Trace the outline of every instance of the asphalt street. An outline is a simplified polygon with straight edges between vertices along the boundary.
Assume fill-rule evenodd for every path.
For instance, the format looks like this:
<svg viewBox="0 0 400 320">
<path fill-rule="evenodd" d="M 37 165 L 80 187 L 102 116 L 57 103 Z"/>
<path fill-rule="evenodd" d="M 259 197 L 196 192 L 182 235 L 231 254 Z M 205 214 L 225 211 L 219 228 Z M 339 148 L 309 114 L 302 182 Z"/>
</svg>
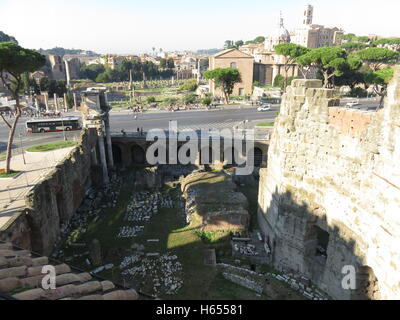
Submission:
<svg viewBox="0 0 400 320">
<path fill-rule="evenodd" d="M 177 121 L 178 129 L 215 129 L 232 128 L 237 126 L 249 129 L 254 127 L 257 123 L 273 121 L 276 115 L 279 110 L 279 106 L 273 105 L 270 111 L 258 112 L 257 107 L 243 106 L 231 107 L 223 109 L 207 110 L 198 110 L 167 112 L 166 111 L 154 112 L 147 112 L 137 115 L 136 120 L 132 111 L 113 109 L 110 114 L 111 132 L 120 133 L 122 129 L 126 132 L 137 132 L 138 128 L 147 131 L 154 128 L 161 129 L 168 129 L 170 120 Z M 14 148 L 16 152 L 21 148 L 21 144 L 24 149 L 30 146 L 38 144 L 44 144 L 64 140 L 64 132 L 33 133 L 27 133 L 25 130 L 25 122 L 28 118 L 22 117 L 18 124 L 14 141 Z M 353 107 L 355 109 L 369 110 L 370 111 L 375 110 L 380 100 L 375 98 L 373 99 L 359 99 L 360 105 Z M 3 152 L 6 148 L 8 136 L 8 129 L 2 120 L 0 120 L 0 152 Z M 72 140 L 79 136 L 79 131 L 65 132 L 66 139 Z M 341 99 L 341 106 L 343 106 L 349 101 L 358 99 Z M 247 121 L 243 127 L 243 120 Z"/>
<path fill-rule="evenodd" d="M 280 107 L 272 107 L 270 111 L 258 112 L 256 107 L 250 107 L 245 107 L 226 110 L 202 110 L 186 111 L 164 112 L 150 112 L 137 115 L 136 120 L 132 111 L 123 111 L 113 110 L 110 114 L 110 123 L 112 132 L 119 133 L 123 130 L 128 133 L 131 132 L 136 132 L 138 128 L 147 131 L 154 128 L 161 129 L 168 129 L 170 120 L 177 120 L 178 129 L 199 129 L 218 128 L 216 129 L 230 128 L 239 125 L 243 128 L 243 120 L 248 120 L 245 125 L 247 129 L 252 128 L 257 122 L 273 121 Z M 22 117 L 18 123 L 14 143 L 14 149 L 20 149 L 21 143 L 24 149 L 30 146 L 38 144 L 42 144 L 64 140 L 64 132 L 28 133 L 25 130 L 25 122 L 28 118 Z M 0 123 L 0 152 L 4 151 L 7 145 L 8 129 L 2 120 Z M 78 131 L 65 132 L 66 139 L 72 140 L 79 135 Z"/>
</svg>

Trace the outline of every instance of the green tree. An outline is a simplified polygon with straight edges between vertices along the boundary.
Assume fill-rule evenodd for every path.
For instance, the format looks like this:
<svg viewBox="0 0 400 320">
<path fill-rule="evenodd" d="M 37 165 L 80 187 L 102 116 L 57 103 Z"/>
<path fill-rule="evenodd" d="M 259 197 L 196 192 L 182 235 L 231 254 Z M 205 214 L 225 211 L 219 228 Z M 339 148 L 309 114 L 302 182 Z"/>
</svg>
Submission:
<svg viewBox="0 0 400 320">
<path fill-rule="evenodd" d="M 218 69 L 209 70 L 204 73 L 204 78 L 212 80 L 215 82 L 216 87 L 218 87 L 222 90 L 226 104 L 230 103 L 229 102 L 229 97 L 232 93 L 235 84 L 241 82 L 241 77 L 240 73 L 237 69 L 233 68 L 216 68 Z"/>
<path fill-rule="evenodd" d="M 16 115 L 12 124 L 11 124 L 1 115 L 3 120 L 9 129 L 8 144 L 7 143 L 6 163 L 5 172 L 9 174 L 12 154 L 11 153 L 16 128 L 18 121 L 21 116 L 21 109 L 19 92 L 23 84 L 22 81 L 22 76 L 24 73 L 33 72 L 41 68 L 45 63 L 45 57 L 36 51 L 23 48 L 13 42 L 4 42 L 0 44 L 0 77 L 4 84 L 11 93 L 16 102 Z M 12 84 L 5 79 L 5 73 L 12 75 Z"/>
<path fill-rule="evenodd" d="M 265 41 L 265 37 L 263 36 L 259 36 L 255 38 L 254 41 L 256 43 L 264 43 Z"/>
<path fill-rule="evenodd" d="M 175 68 L 174 60 L 173 58 L 169 58 L 167 61 L 167 66 L 170 70 L 171 69 Z"/>
<path fill-rule="evenodd" d="M 98 75 L 101 73 L 105 72 L 105 68 L 103 65 L 99 64 L 94 64 L 90 65 L 83 65 L 80 69 L 80 78 L 85 79 L 89 79 L 93 81 L 95 81 Z"/>
<path fill-rule="evenodd" d="M 244 44 L 245 43 L 241 40 L 239 40 L 235 42 L 235 47 L 238 48 Z"/>
<path fill-rule="evenodd" d="M 163 58 L 160 59 L 160 65 L 159 63 L 160 68 L 166 68 L 167 66 L 167 59 Z"/>
<path fill-rule="evenodd" d="M 303 67 L 316 67 L 322 75 L 324 80 L 324 87 L 327 88 L 330 84 L 330 79 L 334 76 L 341 76 L 346 68 L 348 68 L 347 57 L 346 51 L 339 47 L 322 47 L 320 48 L 314 49 L 296 59 L 298 64 Z"/>
<path fill-rule="evenodd" d="M 366 77 L 371 71 L 369 67 L 365 65 L 362 65 L 358 70 L 354 70 L 350 69 L 345 70 L 341 76 L 335 77 L 335 85 L 342 86 L 349 86 L 352 91 L 354 89 L 356 85 L 361 84 L 366 85 Z"/>
<path fill-rule="evenodd" d="M 198 87 L 197 82 L 198 81 L 194 79 L 190 79 L 190 80 L 184 82 L 179 88 L 179 90 L 186 91 L 196 91 L 197 87 Z"/>
<path fill-rule="evenodd" d="M 212 98 L 206 97 L 201 100 L 202 104 L 208 106 L 210 105 L 212 101 L 211 99 Z"/>
<path fill-rule="evenodd" d="M 150 96 L 146 98 L 146 102 L 150 104 L 151 103 L 152 103 L 156 102 L 156 98 L 154 96 Z"/>
<path fill-rule="evenodd" d="M 291 67 L 295 64 L 297 58 L 309 52 L 311 50 L 307 48 L 293 43 L 282 43 L 275 46 L 275 52 L 281 55 L 285 56 L 284 70 L 285 72 L 285 79 L 284 83 L 283 90 L 285 90 L 288 84 L 288 72 Z"/>
<path fill-rule="evenodd" d="M 233 47 L 234 45 L 233 41 L 231 40 L 226 40 L 224 44 L 224 49 L 228 49 Z"/>
<path fill-rule="evenodd" d="M 196 101 L 197 97 L 195 94 L 191 93 L 184 95 L 182 99 L 182 102 L 187 105 L 189 104 L 193 104 Z"/>
<path fill-rule="evenodd" d="M 349 53 L 353 53 L 353 52 L 361 50 L 367 48 L 368 46 L 367 44 L 358 42 L 347 42 L 341 45 L 341 47 L 347 51 Z"/>
<path fill-rule="evenodd" d="M 380 69 L 384 64 L 388 64 L 395 63 L 398 57 L 399 57 L 399 53 L 388 49 L 382 48 L 373 47 L 367 48 L 356 52 L 356 55 L 366 63 L 370 66 L 371 70 L 374 72 Z"/>
<path fill-rule="evenodd" d="M 1 31 L 0 32 L 0 42 L 13 42 L 17 44 L 18 44 L 18 41 L 13 37 L 8 35 Z"/>
<path fill-rule="evenodd" d="M 378 109 L 382 107 L 384 99 L 386 95 L 387 91 L 387 86 L 391 79 L 393 78 L 394 74 L 394 69 L 389 67 L 390 68 L 386 68 L 375 71 L 367 75 L 366 80 L 366 81 L 374 86 L 374 89 L 375 93 L 379 95 L 381 99 L 379 104 Z"/>
<path fill-rule="evenodd" d="M 399 51 L 400 49 L 400 38 L 384 38 L 372 42 L 372 45 L 376 46 L 379 45 L 384 45 L 386 44 L 391 45 L 393 46 L 395 51 Z"/>
</svg>

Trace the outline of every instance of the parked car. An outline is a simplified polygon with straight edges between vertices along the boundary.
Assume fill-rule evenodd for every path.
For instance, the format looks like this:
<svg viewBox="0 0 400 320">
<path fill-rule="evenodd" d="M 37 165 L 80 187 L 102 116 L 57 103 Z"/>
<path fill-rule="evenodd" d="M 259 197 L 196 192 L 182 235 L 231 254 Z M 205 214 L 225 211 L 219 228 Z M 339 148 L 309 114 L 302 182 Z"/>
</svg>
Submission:
<svg viewBox="0 0 400 320">
<path fill-rule="evenodd" d="M 359 101 L 354 100 L 354 101 L 347 102 L 346 105 L 346 106 L 350 107 L 354 107 L 355 106 L 360 105 Z"/>
<path fill-rule="evenodd" d="M 258 110 L 256 111 L 267 111 L 271 110 L 271 105 L 267 104 L 263 105 L 262 105 L 256 109 Z"/>
</svg>

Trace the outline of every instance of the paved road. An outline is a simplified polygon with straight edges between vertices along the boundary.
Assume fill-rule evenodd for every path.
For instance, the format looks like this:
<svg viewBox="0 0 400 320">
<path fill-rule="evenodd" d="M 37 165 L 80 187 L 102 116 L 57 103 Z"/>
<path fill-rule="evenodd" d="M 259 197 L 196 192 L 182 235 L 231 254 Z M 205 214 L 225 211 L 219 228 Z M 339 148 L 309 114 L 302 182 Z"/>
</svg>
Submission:
<svg viewBox="0 0 400 320">
<path fill-rule="evenodd" d="M 138 128 L 143 128 L 144 131 L 154 128 L 167 129 L 169 125 L 169 120 L 176 120 L 178 124 L 178 129 L 187 129 L 230 128 L 241 124 L 244 120 L 248 120 L 246 128 L 253 128 L 257 122 L 272 121 L 279 110 L 279 106 L 273 106 L 270 111 L 262 112 L 257 112 L 256 107 L 243 106 L 241 107 L 229 107 L 229 109 L 205 111 L 206 110 L 167 112 L 150 112 L 138 115 L 138 117 L 135 121 L 132 111 L 121 111 L 113 110 L 110 117 L 112 131 L 120 133 L 122 129 L 126 132 L 136 132 Z M 63 140 L 63 132 L 45 133 L 29 134 L 25 132 L 25 124 L 26 118 L 22 118 L 18 124 L 16 138 L 14 142 L 14 147 L 17 152 L 20 147 L 21 141 L 18 134 L 22 134 L 22 144 L 24 148 L 41 143 L 48 143 Z M 380 100 L 375 98 L 373 99 L 359 99 L 361 105 L 352 108 L 366 110 L 375 110 Z M 8 135 L 8 130 L 4 123 L 0 119 L 0 152 L 5 151 Z M 70 140 L 78 136 L 79 132 L 66 132 L 67 139 Z M 355 99 L 342 99 L 341 104 L 343 106 L 349 101 Z"/>
<path fill-rule="evenodd" d="M 185 129 L 189 128 L 198 129 L 218 128 L 216 129 L 229 128 L 241 124 L 244 120 L 248 120 L 245 128 L 252 128 L 256 123 L 266 121 L 272 121 L 275 117 L 280 107 L 276 106 L 269 111 L 263 112 L 258 112 L 255 107 L 245 107 L 227 110 L 215 110 L 207 111 L 203 110 L 189 111 L 165 112 L 150 112 L 138 115 L 136 121 L 131 111 L 113 111 L 110 116 L 111 127 L 113 132 L 120 133 L 122 129 L 126 132 L 136 132 L 138 127 L 146 131 L 153 128 L 164 129 L 168 128 L 170 120 L 176 120 L 179 129 Z M 14 147 L 18 153 L 21 144 L 21 140 L 18 135 L 21 134 L 23 148 L 38 144 L 64 140 L 62 132 L 42 133 L 31 134 L 25 132 L 25 122 L 28 118 L 21 118 L 18 124 L 14 143 Z M 6 147 L 8 134 L 8 129 L 2 121 L 0 121 L 0 152 L 4 151 Z M 71 140 L 78 136 L 80 132 L 74 131 L 66 132 L 67 139 Z"/>
</svg>

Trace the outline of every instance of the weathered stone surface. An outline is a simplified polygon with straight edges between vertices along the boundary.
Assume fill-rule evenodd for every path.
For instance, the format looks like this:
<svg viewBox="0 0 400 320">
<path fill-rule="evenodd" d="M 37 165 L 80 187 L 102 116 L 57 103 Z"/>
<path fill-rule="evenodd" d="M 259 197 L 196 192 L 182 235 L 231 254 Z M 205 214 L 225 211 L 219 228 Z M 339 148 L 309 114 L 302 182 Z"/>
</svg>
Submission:
<svg viewBox="0 0 400 320">
<path fill-rule="evenodd" d="M 396 67 L 395 76 L 388 88 L 388 96 L 385 102 L 385 108 L 375 113 L 328 106 L 334 101 L 333 90 L 316 88 L 306 88 L 304 97 L 294 95 L 294 89 L 290 87 L 283 98 L 280 115 L 276 121 L 268 155 L 268 168 L 260 169 L 260 184 L 258 220 L 266 241 L 271 249 L 274 266 L 280 270 L 289 270 L 303 274 L 331 296 L 338 299 L 400 299 L 400 287 L 392 284 L 400 284 L 400 253 L 398 245 L 400 241 L 400 222 L 399 218 L 400 198 L 400 68 Z M 344 290 L 341 285 L 342 268 L 347 265 L 355 266 L 357 282 L 357 290 Z M 295 82 L 297 88 L 301 88 L 303 82 Z"/>
<path fill-rule="evenodd" d="M 45 296 L 45 292 L 43 289 L 39 288 L 35 289 L 33 289 L 22 292 L 14 295 L 13 297 L 19 300 L 36 300 L 41 298 Z"/>
<path fill-rule="evenodd" d="M 11 278 L 1 279 L 0 282 L 0 292 L 6 292 L 11 291 L 18 287 L 21 284 L 19 279 L 15 277 Z"/>
<path fill-rule="evenodd" d="M 109 293 L 103 295 L 104 300 L 136 300 L 138 299 L 138 295 L 136 291 L 132 289 L 130 290 L 121 290 L 113 291 Z"/>
<path fill-rule="evenodd" d="M 25 276 L 27 273 L 27 267 L 25 266 L 21 266 L 19 267 L 13 267 L 5 269 L 1 269 L 0 272 L 0 279 L 3 279 L 11 277 L 18 277 Z"/>
<path fill-rule="evenodd" d="M 102 281 L 101 284 L 103 293 L 104 292 L 106 292 L 114 289 L 115 287 L 115 286 L 112 282 L 108 281 Z"/>
<path fill-rule="evenodd" d="M 102 290 L 102 286 L 100 282 L 98 281 L 91 281 L 78 286 L 77 285 L 77 289 L 79 293 L 79 294 L 83 295 L 87 295 L 87 294 Z"/>
</svg>

